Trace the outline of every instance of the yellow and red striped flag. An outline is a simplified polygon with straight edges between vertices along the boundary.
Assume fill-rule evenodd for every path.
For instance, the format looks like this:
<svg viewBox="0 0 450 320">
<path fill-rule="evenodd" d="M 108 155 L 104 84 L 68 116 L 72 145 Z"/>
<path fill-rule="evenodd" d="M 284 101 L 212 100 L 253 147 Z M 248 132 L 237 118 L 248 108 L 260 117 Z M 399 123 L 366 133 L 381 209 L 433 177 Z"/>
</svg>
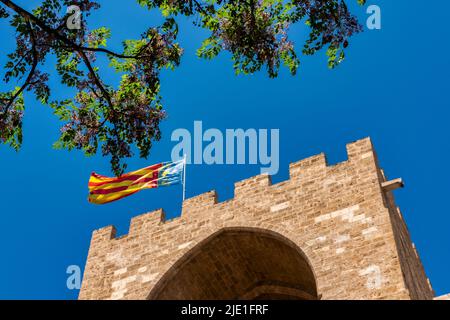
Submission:
<svg viewBox="0 0 450 320">
<path fill-rule="evenodd" d="M 88 183 L 89 193 L 88 201 L 95 204 L 103 204 L 118 200 L 133 194 L 144 189 L 156 188 L 162 186 L 168 186 L 184 182 L 183 174 L 185 169 L 185 159 L 175 162 L 166 162 L 153 165 L 128 173 L 122 175 L 118 177 L 108 177 L 92 172 Z M 184 184 L 183 186 L 183 194 L 184 192 Z"/>
</svg>

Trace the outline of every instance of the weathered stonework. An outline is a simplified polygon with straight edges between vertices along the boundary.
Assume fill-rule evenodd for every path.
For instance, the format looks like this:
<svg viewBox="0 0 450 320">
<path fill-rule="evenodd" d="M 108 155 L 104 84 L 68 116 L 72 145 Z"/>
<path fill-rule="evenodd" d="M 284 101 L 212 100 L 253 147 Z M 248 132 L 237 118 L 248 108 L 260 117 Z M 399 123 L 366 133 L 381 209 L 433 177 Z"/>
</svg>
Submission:
<svg viewBox="0 0 450 320">
<path fill-rule="evenodd" d="M 183 201 L 181 217 L 166 221 L 162 209 L 132 218 L 128 235 L 115 238 L 115 228 L 110 226 L 94 231 L 91 242 L 79 299 L 255 299 L 259 298 L 306 299 L 433 299 L 434 293 L 426 276 L 399 209 L 395 205 L 391 190 L 382 187 L 386 180 L 379 166 L 370 139 L 366 138 L 347 145 L 348 160 L 328 167 L 324 153 L 290 164 L 290 179 L 273 185 L 268 175 L 259 175 L 235 184 L 234 198 L 218 203 L 216 193 L 212 191 Z"/>
</svg>

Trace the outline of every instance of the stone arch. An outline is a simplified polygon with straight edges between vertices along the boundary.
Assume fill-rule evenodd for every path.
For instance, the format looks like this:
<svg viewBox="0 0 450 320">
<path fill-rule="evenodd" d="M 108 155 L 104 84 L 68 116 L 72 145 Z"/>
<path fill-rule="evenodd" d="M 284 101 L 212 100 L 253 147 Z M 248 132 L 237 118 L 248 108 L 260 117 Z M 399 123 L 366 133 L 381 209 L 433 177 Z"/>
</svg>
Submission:
<svg viewBox="0 0 450 320">
<path fill-rule="evenodd" d="M 150 292 L 148 299 L 188 299 L 192 300 L 199 299 L 219 300 L 224 299 L 318 299 L 316 278 L 308 258 L 296 244 L 287 238 L 276 232 L 260 228 L 238 227 L 226 227 L 217 231 L 196 245 L 175 262 L 159 280 Z"/>
</svg>

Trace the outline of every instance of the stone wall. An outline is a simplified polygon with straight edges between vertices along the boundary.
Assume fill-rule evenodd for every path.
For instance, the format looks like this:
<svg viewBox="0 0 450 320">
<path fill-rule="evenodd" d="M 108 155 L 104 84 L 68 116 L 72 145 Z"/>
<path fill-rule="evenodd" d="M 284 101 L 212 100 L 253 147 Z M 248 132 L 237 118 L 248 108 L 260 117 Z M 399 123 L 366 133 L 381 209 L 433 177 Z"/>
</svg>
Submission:
<svg viewBox="0 0 450 320">
<path fill-rule="evenodd" d="M 128 235 L 116 238 L 114 226 L 109 226 L 93 232 L 81 291 L 79 299 L 242 299 L 264 297 L 323 299 L 432 299 L 433 293 L 410 239 L 406 228 L 394 204 L 391 192 L 383 189 L 382 184 L 385 180 L 379 167 L 370 139 L 366 138 L 347 145 L 348 160 L 332 166 L 327 165 L 324 153 L 290 164 L 290 179 L 273 185 L 268 175 L 259 175 L 235 184 L 233 199 L 218 203 L 215 190 L 183 201 L 181 217 L 166 221 L 162 209 L 132 218 Z"/>
</svg>

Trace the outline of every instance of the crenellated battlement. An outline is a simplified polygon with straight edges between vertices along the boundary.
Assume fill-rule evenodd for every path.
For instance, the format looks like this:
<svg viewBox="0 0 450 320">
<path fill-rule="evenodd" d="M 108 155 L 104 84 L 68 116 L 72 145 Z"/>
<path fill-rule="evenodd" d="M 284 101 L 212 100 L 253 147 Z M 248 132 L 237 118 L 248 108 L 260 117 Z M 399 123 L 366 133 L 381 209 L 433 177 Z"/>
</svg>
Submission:
<svg viewBox="0 0 450 320">
<path fill-rule="evenodd" d="M 233 299 L 237 297 L 251 297 L 269 289 L 313 299 L 316 293 L 324 299 L 431 299 L 433 295 L 416 250 L 393 199 L 392 190 L 404 186 L 401 178 L 387 181 L 378 164 L 371 140 L 367 138 L 346 144 L 348 160 L 330 166 L 323 153 L 289 164 L 289 179 L 272 185 L 270 175 L 262 174 L 234 183 L 234 198 L 219 202 L 216 191 L 211 191 L 183 200 L 180 216 L 167 221 L 162 208 L 131 218 L 128 234 L 117 238 L 114 226 L 108 226 L 93 232 L 80 298 L 85 299 L 208 298 Z M 310 274 L 314 280 L 293 279 L 293 275 Z M 291 288 L 272 286 L 279 282 L 292 284 Z M 269 279 L 271 285 L 254 286 Z M 302 285 L 309 289 L 308 293 L 297 290 Z"/>
<path fill-rule="evenodd" d="M 245 198 L 263 196 L 269 194 L 272 189 L 278 192 L 284 192 L 278 188 L 284 186 L 289 189 L 292 181 L 297 184 L 299 179 L 301 184 L 306 184 L 313 180 L 317 180 L 318 177 L 326 175 L 328 180 L 332 179 L 329 174 L 331 170 L 337 167 L 347 167 L 352 166 L 355 161 L 370 161 L 375 165 L 375 155 L 370 138 L 365 138 L 346 145 L 348 160 L 330 166 L 327 162 L 326 155 L 322 153 L 300 160 L 289 165 L 289 179 L 273 185 L 271 180 L 271 176 L 267 174 L 261 174 L 239 181 L 234 184 L 234 197 L 225 202 L 238 201 Z M 201 213 L 214 206 L 219 205 L 217 192 L 212 190 L 207 192 L 187 199 L 183 201 L 181 215 L 169 221 L 180 221 L 180 223 L 188 223 L 190 217 Z M 131 221 L 128 234 L 120 237 L 122 239 L 128 236 L 136 236 L 147 231 L 153 230 L 166 222 L 164 209 L 158 209 L 132 218 Z M 102 241 L 114 239 L 116 234 L 116 230 L 114 226 L 108 226 L 95 231 L 95 241 Z"/>
</svg>

